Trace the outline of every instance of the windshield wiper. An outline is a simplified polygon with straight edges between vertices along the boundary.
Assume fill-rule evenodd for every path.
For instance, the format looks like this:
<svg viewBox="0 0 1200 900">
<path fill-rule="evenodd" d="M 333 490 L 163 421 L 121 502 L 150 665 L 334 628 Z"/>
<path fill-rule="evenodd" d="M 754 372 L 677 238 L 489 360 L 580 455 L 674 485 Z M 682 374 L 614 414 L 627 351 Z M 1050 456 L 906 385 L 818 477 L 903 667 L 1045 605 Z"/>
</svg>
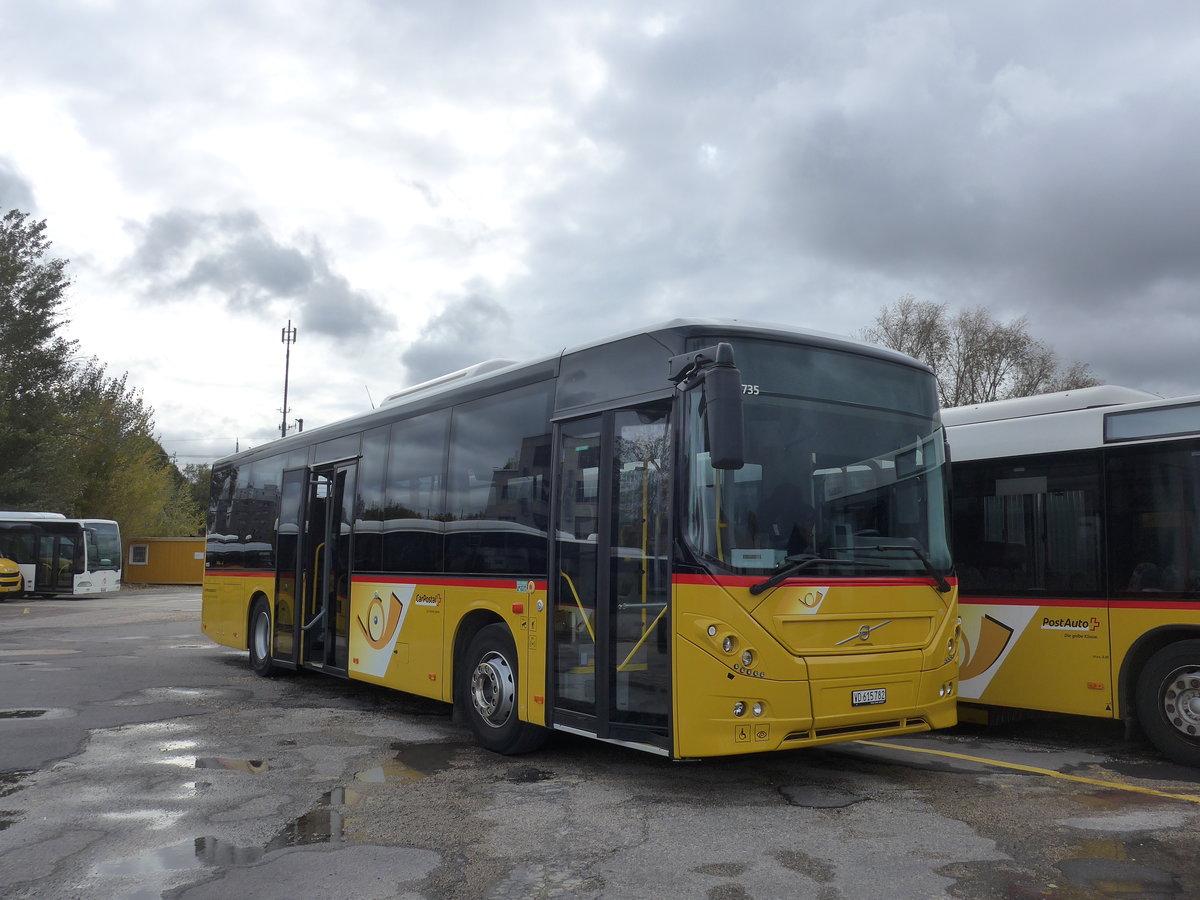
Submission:
<svg viewBox="0 0 1200 900">
<path fill-rule="evenodd" d="M 937 588 L 940 593 L 946 593 L 950 591 L 951 585 L 934 565 L 925 550 L 916 539 L 910 539 L 906 542 L 900 538 L 892 538 L 889 543 L 882 540 L 872 543 L 861 543 L 851 547 L 835 547 L 830 549 L 836 551 L 870 550 L 879 551 L 899 551 L 912 552 L 922 564 L 926 572 L 935 582 Z"/>
<path fill-rule="evenodd" d="M 879 567 L 883 564 L 843 559 L 824 558 L 808 554 L 797 554 L 786 558 L 767 579 L 762 582 L 753 585 L 749 588 L 751 595 L 757 595 L 773 587 L 802 570 L 811 566 L 822 565 L 849 566 L 854 567 L 869 566 Z"/>
</svg>

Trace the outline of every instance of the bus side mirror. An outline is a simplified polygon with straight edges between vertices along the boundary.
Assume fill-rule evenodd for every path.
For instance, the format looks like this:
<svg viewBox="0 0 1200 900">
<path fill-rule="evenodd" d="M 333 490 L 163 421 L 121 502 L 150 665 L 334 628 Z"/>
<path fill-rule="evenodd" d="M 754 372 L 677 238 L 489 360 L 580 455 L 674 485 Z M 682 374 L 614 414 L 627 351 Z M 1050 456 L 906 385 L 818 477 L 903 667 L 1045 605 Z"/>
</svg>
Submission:
<svg viewBox="0 0 1200 900">
<path fill-rule="evenodd" d="M 669 362 L 669 377 L 681 390 L 686 391 L 702 386 L 703 399 L 701 408 L 705 413 L 710 464 L 715 469 L 741 469 L 744 465 L 744 445 L 743 392 L 740 373 L 735 364 L 732 345 L 722 342 L 713 347 L 674 357 Z"/>
<path fill-rule="evenodd" d="M 718 365 L 708 371 L 703 386 L 710 457 L 710 463 L 714 469 L 740 470 L 744 464 L 743 435 L 744 431 L 742 386 L 739 369 L 731 365 L 727 367 Z"/>
</svg>

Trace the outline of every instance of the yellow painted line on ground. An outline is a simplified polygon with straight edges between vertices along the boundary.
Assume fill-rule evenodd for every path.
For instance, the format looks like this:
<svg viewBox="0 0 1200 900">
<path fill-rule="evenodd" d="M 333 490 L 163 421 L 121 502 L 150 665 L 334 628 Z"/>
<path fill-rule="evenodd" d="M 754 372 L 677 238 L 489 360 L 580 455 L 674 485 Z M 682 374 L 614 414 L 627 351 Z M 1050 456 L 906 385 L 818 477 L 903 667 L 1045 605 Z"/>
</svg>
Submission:
<svg viewBox="0 0 1200 900">
<path fill-rule="evenodd" d="M 1175 794 L 1118 782 L 1112 782 L 1063 773 L 1048 769 L 1016 763 L 1006 762 L 941 750 L 867 740 L 856 742 L 864 745 L 882 748 L 944 757 L 977 763 L 983 765 L 1003 768 L 1113 789 L 1144 794 L 1194 803 L 1200 803 L 1200 795 Z"/>
</svg>

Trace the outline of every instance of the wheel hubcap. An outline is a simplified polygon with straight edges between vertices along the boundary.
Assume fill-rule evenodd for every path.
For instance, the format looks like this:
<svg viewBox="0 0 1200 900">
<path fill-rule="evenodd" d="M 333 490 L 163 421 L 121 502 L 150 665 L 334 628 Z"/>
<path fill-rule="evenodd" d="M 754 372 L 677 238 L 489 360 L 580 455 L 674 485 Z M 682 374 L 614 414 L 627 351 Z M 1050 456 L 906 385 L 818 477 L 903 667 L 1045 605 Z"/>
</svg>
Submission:
<svg viewBox="0 0 1200 900">
<path fill-rule="evenodd" d="M 1169 722 L 1182 733 L 1193 738 L 1200 738 L 1200 668 L 1189 667 L 1176 670 L 1165 680 L 1162 698 L 1164 714 Z"/>
<path fill-rule="evenodd" d="M 484 721 L 494 727 L 501 727 L 508 721 L 515 703 L 515 682 L 510 664 L 501 654 L 494 651 L 488 653 L 481 659 L 473 673 L 471 685 L 472 698 L 474 707 Z"/>
<path fill-rule="evenodd" d="M 258 659 L 266 659 L 269 653 L 270 621 L 268 615 L 259 613 L 255 621 L 254 637 L 255 647 L 255 652 Z"/>
</svg>

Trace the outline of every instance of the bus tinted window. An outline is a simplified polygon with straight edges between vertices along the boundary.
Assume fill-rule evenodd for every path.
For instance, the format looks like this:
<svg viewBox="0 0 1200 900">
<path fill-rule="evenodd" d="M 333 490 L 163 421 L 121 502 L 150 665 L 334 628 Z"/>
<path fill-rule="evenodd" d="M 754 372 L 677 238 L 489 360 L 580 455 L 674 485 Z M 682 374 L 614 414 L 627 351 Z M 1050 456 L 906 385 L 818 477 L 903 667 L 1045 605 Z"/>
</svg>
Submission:
<svg viewBox="0 0 1200 900">
<path fill-rule="evenodd" d="M 235 505 L 238 526 L 234 531 L 243 537 L 243 567 L 253 569 L 274 569 L 274 554 L 276 510 L 279 506 L 284 459 L 280 456 L 254 461 L 250 467 L 246 485 L 239 483 L 238 499 Z"/>
<path fill-rule="evenodd" d="M 355 569 L 361 571 L 380 571 L 382 564 L 382 544 L 383 524 L 386 519 L 385 507 L 386 468 L 390 430 L 386 425 L 369 431 L 363 435 L 362 453 L 357 472 L 357 491 L 355 511 L 355 538 L 354 543 Z"/>
<path fill-rule="evenodd" d="M 501 574 L 540 574 L 546 572 L 546 531 L 548 520 L 548 479 L 550 467 L 550 435 L 547 430 L 551 397 L 549 384 L 536 384 L 502 396 L 464 404 L 455 409 L 451 445 L 447 511 L 451 522 L 446 531 L 446 571 Z"/>
<path fill-rule="evenodd" d="M 383 527 L 381 570 L 387 572 L 441 572 L 441 536 L 444 511 L 443 476 L 449 416 L 448 411 L 441 411 L 392 424 L 390 436 Z"/>
<path fill-rule="evenodd" d="M 1099 591 L 1101 538 L 1098 454 L 1090 453 L 1063 458 L 1025 458 L 1015 461 L 954 464 L 955 539 L 958 573 L 964 595 L 1051 592 L 1063 594 Z"/>
<path fill-rule="evenodd" d="M 1110 581 L 1113 594 L 1169 594 L 1192 600 L 1200 594 L 1200 534 L 1193 526 L 1200 511 L 1200 441 L 1150 447 L 1131 447 L 1111 452 L 1108 468 L 1108 495 L 1110 532 Z"/>
</svg>

